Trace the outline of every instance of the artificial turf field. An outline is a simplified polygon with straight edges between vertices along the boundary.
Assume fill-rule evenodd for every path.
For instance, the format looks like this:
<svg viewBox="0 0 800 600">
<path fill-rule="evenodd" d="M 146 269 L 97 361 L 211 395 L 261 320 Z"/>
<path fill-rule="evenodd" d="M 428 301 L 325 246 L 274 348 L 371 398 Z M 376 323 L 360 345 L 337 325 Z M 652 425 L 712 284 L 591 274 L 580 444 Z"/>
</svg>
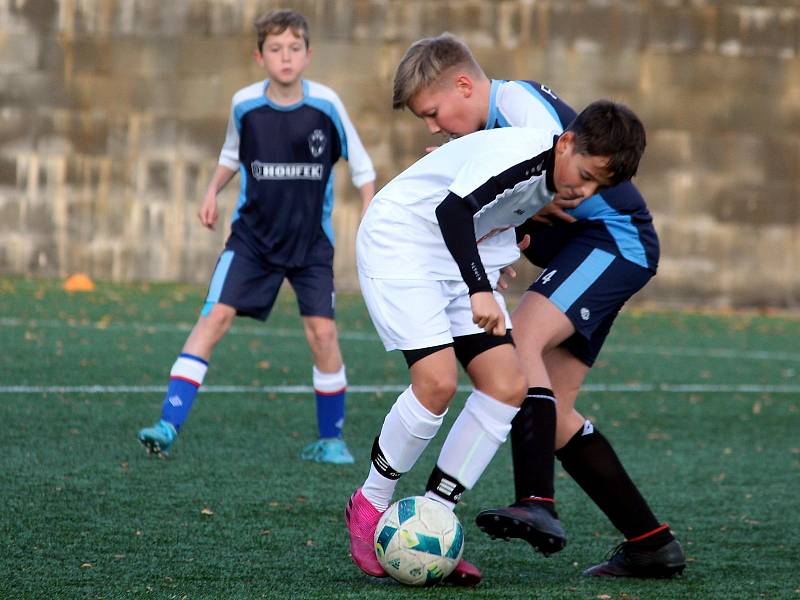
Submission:
<svg viewBox="0 0 800 600">
<path fill-rule="evenodd" d="M 194 321 L 204 292 L 199 286 L 102 284 L 92 293 L 63 293 L 59 282 L 0 278 L 0 570 L 0 598 L 518 598 L 575 599 L 800 598 L 800 502 L 800 320 L 797 316 L 715 315 L 629 309 L 621 315 L 577 405 L 611 441 L 658 516 L 669 523 L 685 548 L 689 563 L 683 577 L 663 582 L 581 578 L 582 569 L 599 561 L 621 538 L 600 512 L 559 467 L 556 498 L 569 541 L 565 551 L 546 559 L 522 542 L 493 541 L 483 535 L 472 522 L 478 510 L 512 501 L 510 453 L 505 447 L 456 510 L 466 528 L 465 557 L 483 568 L 484 580 L 474 591 L 445 587 L 417 589 L 365 576 L 350 562 L 342 512 L 349 495 L 365 478 L 372 439 L 408 374 L 400 354 L 383 352 L 359 296 L 339 296 L 338 319 L 350 384 L 346 436 L 357 463 L 351 467 L 302 463 L 297 454 L 316 434 L 314 401 L 310 390 L 310 359 L 291 292 L 284 292 L 267 324 L 241 318 L 216 350 L 203 390 L 169 460 L 150 459 L 134 438 L 138 429 L 157 420 L 168 372 Z M 460 392 L 441 432 L 415 469 L 401 480 L 397 496 L 420 494 L 445 434 L 467 394 Z"/>
</svg>

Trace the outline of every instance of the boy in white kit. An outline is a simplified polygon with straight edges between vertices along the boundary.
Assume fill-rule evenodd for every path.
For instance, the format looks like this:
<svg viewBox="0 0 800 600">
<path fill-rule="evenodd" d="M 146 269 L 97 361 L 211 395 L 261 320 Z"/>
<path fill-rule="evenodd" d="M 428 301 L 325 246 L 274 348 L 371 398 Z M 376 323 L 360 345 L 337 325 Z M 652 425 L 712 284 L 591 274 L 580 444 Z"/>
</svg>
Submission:
<svg viewBox="0 0 800 600">
<path fill-rule="evenodd" d="M 455 140 L 418 161 L 384 187 L 374 198 L 360 226 L 357 241 L 358 268 L 362 291 L 371 317 L 387 350 L 401 349 L 409 367 L 411 382 L 392 407 L 373 446 L 370 472 L 364 484 L 352 496 L 346 511 L 352 558 L 363 571 L 374 576 L 386 576 L 374 553 L 373 537 L 377 522 L 390 503 L 399 476 L 410 470 L 438 430 L 457 387 L 457 360 L 466 369 L 474 388 L 449 433 L 426 487 L 426 495 L 454 508 L 464 490 L 472 488 L 504 440 L 528 388 L 509 333 L 511 323 L 502 297 L 493 291 L 501 269 L 519 258 L 514 229 L 556 197 L 574 201 L 592 196 L 598 189 L 630 179 L 635 173 L 645 145 L 644 127 L 627 107 L 601 100 L 588 106 L 562 134 L 538 129 L 508 128 L 480 132 Z M 480 581 L 480 571 L 462 559 L 450 581 L 471 586 Z"/>
</svg>

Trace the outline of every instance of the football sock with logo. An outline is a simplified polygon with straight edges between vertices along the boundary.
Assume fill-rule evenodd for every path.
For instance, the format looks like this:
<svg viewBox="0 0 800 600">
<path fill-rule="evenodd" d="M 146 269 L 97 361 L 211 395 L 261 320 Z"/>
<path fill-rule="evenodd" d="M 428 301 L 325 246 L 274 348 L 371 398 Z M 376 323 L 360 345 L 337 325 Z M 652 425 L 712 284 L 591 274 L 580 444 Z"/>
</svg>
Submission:
<svg viewBox="0 0 800 600">
<path fill-rule="evenodd" d="M 528 388 L 527 395 L 517 415 L 512 422 L 511 439 L 516 500 L 532 500 L 541 499 L 548 509 L 553 508 L 554 488 L 554 464 L 556 417 L 556 401 L 552 389 L 539 387 Z"/>
<path fill-rule="evenodd" d="M 181 353 L 171 369 L 169 385 L 162 407 L 161 419 L 172 424 L 178 431 L 187 418 L 199 388 L 202 384 L 208 368 L 208 362 L 200 357 L 186 353 Z"/>
<path fill-rule="evenodd" d="M 452 508 L 458 500 L 463 489 L 471 489 L 478 480 L 501 445 L 507 439 L 512 420 L 518 412 L 518 408 L 501 402 L 474 388 L 449 432 L 438 458 L 436 467 L 428 482 L 425 495 L 443 502 Z M 437 472 L 446 477 L 448 481 L 442 482 L 442 477 L 437 476 Z M 460 485 L 460 492 L 456 491 Z"/>
<path fill-rule="evenodd" d="M 325 373 L 318 370 L 316 366 L 313 367 L 313 386 L 315 391 L 318 429 L 320 438 L 341 438 L 345 414 L 345 398 L 347 383 L 344 364 L 337 372 Z"/>
<path fill-rule="evenodd" d="M 590 420 L 586 420 L 583 426 L 556 455 L 567 472 L 605 514 L 616 528 L 629 540 L 651 533 L 659 528 L 659 522 L 627 473 L 609 442 L 593 425 Z"/>
<path fill-rule="evenodd" d="M 377 509 L 382 511 L 388 508 L 398 480 L 401 475 L 411 469 L 441 426 L 445 413 L 436 415 L 427 410 L 418 400 L 409 386 L 398 398 L 387 415 L 380 433 L 373 446 L 372 461 L 369 474 L 362 488 L 362 493 Z"/>
</svg>

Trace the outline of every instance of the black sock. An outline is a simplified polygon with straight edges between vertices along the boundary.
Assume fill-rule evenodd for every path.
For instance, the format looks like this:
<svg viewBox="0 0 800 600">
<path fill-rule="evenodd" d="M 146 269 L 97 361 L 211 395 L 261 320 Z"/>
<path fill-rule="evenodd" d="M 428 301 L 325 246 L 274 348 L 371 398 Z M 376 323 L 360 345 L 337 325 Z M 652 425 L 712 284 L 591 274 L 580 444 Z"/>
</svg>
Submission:
<svg viewBox="0 0 800 600">
<path fill-rule="evenodd" d="M 603 512 L 617 529 L 629 540 L 655 532 L 660 525 L 644 498 L 628 475 L 608 440 L 587 420 L 583 428 L 576 433 L 565 446 L 555 453 L 564 468 Z"/>
<path fill-rule="evenodd" d="M 656 549 L 673 540 L 674 538 L 668 524 L 663 524 L 656 529 L 646 533 L 636 538 L 628 539 L 629 543 L 634 543 L 639 548 Z"/>
<path fill-rule="evenodd" d="M 551 389 L 538 388 L 529 388 L 528 393 L 518 413 L 512 422 L 511 441 L 516 499 L 540 498 L 547 499 L 546 504 L 551 504 L 554 497 L 554 461 L 556 412 L 555 399 Z"/>
</svg>

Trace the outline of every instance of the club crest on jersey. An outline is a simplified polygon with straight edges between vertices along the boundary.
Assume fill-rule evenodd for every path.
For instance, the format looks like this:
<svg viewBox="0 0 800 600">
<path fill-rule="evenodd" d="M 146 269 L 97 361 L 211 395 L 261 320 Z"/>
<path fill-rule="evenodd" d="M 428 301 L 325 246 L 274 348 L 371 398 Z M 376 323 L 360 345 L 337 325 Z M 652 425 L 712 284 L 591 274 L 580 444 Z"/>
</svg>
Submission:
<svg viewBox="0 0 800 600">
<path fill-rule="evenodd" d="M 321 129 L 316 129 L 309 135 L 308 140 L 309 146 L 311 153 L 315 158 L 320 156 L 324 151 L 326 142 L 326 138 Z"/>
</svg>

